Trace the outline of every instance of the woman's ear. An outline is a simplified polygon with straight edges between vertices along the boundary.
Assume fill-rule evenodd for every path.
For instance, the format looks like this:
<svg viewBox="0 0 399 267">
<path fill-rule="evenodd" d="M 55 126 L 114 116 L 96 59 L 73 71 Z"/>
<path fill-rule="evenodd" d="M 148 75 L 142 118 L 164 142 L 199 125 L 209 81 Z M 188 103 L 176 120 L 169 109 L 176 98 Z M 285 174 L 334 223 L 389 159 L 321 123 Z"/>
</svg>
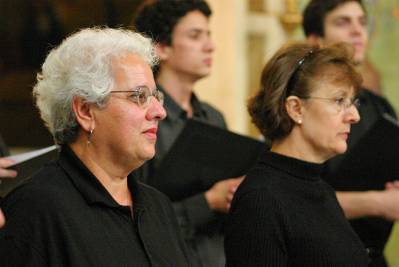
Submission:
<svg viewBox="0 0 399 267">
<path fill-rule="evenodd" d="M 300 98 L 296 96 L 290 96 L 286 99 L 285 103 L 285 107 L 287 111 L 288 114 L 292 120 L 298 124 L 302 124 L 303 110 L 303 106 L 302 102 Z"/>
<path fill-rule="evenodd" d="M 95 122 L 94 118 L 93 105 L 84 101 L 81 97 L 74 96 L 72 100 L 72 109 L 75 115 L 77 121 L 80 126 L 84 131 L 89 132 L 95 128 Z"/>
</svg>

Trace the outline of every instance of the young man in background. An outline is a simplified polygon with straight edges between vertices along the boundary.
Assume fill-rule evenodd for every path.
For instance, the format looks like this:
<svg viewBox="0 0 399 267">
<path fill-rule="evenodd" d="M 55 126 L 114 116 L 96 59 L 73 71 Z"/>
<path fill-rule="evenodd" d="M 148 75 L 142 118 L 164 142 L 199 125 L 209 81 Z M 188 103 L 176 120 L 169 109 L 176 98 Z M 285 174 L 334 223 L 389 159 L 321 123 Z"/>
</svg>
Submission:
<svg viewBox="0 0 399 267">
<path fill-rule="evenodd" d="M 160 61 L 158 68 L 155 72 L 158 88 L 164 92 L 165 97 L 164 106 L 167 111 L 168 116 L 159 126 L 155 158 L 146 164 L 141 170 L 141 180 L 163 191 L 161 187 L 157 186 L 159 176 L 154 175 L 160 164 L 189 119 L 193 119 L 226 129 L 226 124 L 222 114 L 212 106 L 199 100 L 193 91 L 197 82 L 210 74 L 213 59 L 212 55 L 215 48 L 210 36 L 209 19 L 211 12 L 210 8 L 206 2 L 201 0 L 171 0 L 169 1 L 150 1 L 140 7 L 134 21 L 136 30 L 153 38 Z M 196 255 L 198 263 L 205 267 L 219 267 L 224 266 L 224 259 L 222 225 L 224 214 L 228 211 L 232 197 L 242 178 L 227 178 L 214 184 L 210 188 L 205 187 L 196 194 L 182 200 L 174 202 L 175 210 L 186 241 Z M 201 177 L 197 183 L 202 184 L 209 184 L 209 177 Z M 161 177 L 162 180 L 171 181 L 179 177 Z"/>
<path fill-rule="evenodd" d="M 304 11 L 303 16 L 303 28 L 308 41 L 322 45 L 327 45 L 340 42 L 346 42 L 354 48 L 354 60 L 357 65 L 363 64 L 366 56 L 368 40 L 367 25 L 367 16 L 361 0 L 311 0 Z M 364 243 L 371 259 L 371 266 L 387 266 L 383 254 L 383 250 L 391 231 L 393 220 L 399 219 L 399 191 L 394 185 L 392 189 L 357 192 L 337 192 L 337 198 L 351 224 Z M 359 94 L 360 104 L 359 111 L 361 119 L 359 123 L 355 124 L 351 127 L 351 133 L 348 144 L 350 150 L 366 132 L 383 114 L 387 114 L 396 119 L 395 111 L 385 98 L 377 95 L 367 88 L 363 88 Z M 326 180 L 333 183 L 342 177 L 332 177 L 328 175 L 337 168 L 344 157 L 340 156 L 329 161 L 326 170 Z M 354 184 L 347 184 L 348 188 L 354 188 Z M 381 181 L 380 187 L 384 187 L 384 181 Z M 399 177 L 391 177 L 398 180 Z"/>
</svg>

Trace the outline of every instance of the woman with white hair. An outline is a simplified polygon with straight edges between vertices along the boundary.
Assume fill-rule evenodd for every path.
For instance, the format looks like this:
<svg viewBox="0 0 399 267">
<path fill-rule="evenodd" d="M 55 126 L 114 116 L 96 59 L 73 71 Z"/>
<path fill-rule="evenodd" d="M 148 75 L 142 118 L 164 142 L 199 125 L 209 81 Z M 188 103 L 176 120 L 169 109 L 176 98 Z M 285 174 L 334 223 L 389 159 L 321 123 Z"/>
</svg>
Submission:
<svg viewBox="0 0 399 267">
<path fill-rule="evenodd" d="M 166 197 L 157 191 L 136 181 L 130 174 L 154 155 L 158 124 L 166 115 L 163 105 L 163 95 L 156 88 L 151 69 L 156 60 L 151 41 L 139 34 L 129 31 L 104 28 L 83 29 L 68 38 L 58 47 L 52 50 L 46 59 L 34 90 L 34 95 L 43 120 L 61 149 L 58 160 L 47 165 L 35 174 L 28 182 L 8 195 L 1 205 L 7 219 L 5 227 L 0 230 L 0 266 L 141 266 L 190 266 L 189 257 L 179 233 L 173 211 Z"/>
</svg>

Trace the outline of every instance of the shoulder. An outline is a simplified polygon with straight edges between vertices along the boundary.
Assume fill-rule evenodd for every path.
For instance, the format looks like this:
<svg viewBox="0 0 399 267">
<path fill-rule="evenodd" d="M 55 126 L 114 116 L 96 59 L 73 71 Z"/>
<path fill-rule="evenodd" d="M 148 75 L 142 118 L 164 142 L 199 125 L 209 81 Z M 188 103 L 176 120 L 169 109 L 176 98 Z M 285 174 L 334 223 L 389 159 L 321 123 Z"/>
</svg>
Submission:
<svg viewBox="0 0 399 267">
<path fill-rule="evenodd" d="M 15 212 L 19 214 L 26 213 L 43 213 L 50 212 L 52 206 L 60 200 L 65 201 L 66 195 L 62 193 L 68 188 L 68 178 L 67 180 L 65 174 L 55 162 L 43 166 L 38 172 L 37 172 L 26 182 L 9 193 L 2 202 L 2 206 L 6 212 Z"/>
<path fill-rule="evenodd" d="M 396 114 L 394 109 L 387 99 L 383 96 L 377 95 L 369 90 L 367 89 L 362 89 L 359 95 L 360 99 L 366 99 L 370 102 L 376 105 L 377 105 L 378 109 L 385 113 L 389 114 L 395 118 L 397 118 Z M 362 106 L 361 104 L 360 109 Z M 360 103 L 363 104 L 365 103 Z"/>
<path fill-rule="evenodd" d="M 240 205 L 255 207 L 255 209 L 259 209 L 268 208 L 272 205 L 279 205 L 279 199 L 280 185 L 281 179 L 279 179 L 273 171 L 270 171 L 267 167 L 258 165 L 251 169 L 248 173 L 235 194 L 234 199 L 235 204 L 241 203 Z"/>
<path fill-rule="evenodd" d="M 213 122 L 218 126 L 222 126 L 226 128 L 226 124 L 225 119 L 222 113 L 217 109 L 208 103 L 206 102 L 201 101 L 201 106 L 207 115 L 208 119 Z"/>
<path fill-rule="evenodd" d="M 62 172 L 54 163 L 43 168 L 30 179 L 30 180 L 7 195 L 1 203 L 1 208 L 3 209 L 7 222 L 4 228 L 4 234 L 9 235 L 22 240 L 28 240 L 37 242 L 39 247 L 38 233 L 42 233 L 55 226 L 60 218 L 64 217 L 66 209 L 64 208 L 69 201 L 67 194 L 64 193 L 67 186 L 68 179 L 64 179 Z"/>
<path fill-rule="evenodd" d="M 288 221 L 289 213 L 287 210 L 286 205 L 279 196 L 279 193 L 274 190 L 276 188 L 271 180 L 264 182 L 259 179 L 267 179 L 267 175 L 261 175 L 255 171 L 248 175 L 244 180 L 235 194 L 233 200 L 226 223 L 226 234 L 232 238 L 232 235 L 242 237 L 248 235 L 258 236 L 274 232 L 281 227 L 283 227 L 282 223 Z M 266 223 L 268 227 L 264 227 Z"/>
<path fill-rule="evenodd" d="M 239 187 L 240 190 L 238 192 L 239 194 L 256 193 L 268 191 L 273 191 L 273 188 L 279 180 L 276 173 L 267 166 L 259 163 L 254 166 L 254 167 L 250 169 L 246 175 L 246 177 Z"/>
<path fill-rule="evenodd" d="M 210 104 L 206 102 L 202 101 L 201 102 L 200 101 L 201 105 L 201 106 L 207 113 L 208 114 L 216 116 L 223 118 L 224 118 L 224 117 L 220 111 L 216 108 Z"/>
</svg>

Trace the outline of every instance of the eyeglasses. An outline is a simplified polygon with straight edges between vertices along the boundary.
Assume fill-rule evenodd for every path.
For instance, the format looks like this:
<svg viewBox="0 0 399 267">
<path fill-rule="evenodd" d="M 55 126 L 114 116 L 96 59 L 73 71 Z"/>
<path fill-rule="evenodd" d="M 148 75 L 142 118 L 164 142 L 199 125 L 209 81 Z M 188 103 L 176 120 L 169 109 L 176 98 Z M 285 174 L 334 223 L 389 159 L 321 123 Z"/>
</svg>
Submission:
<svg viewBox="0 0 399 267">
<path fill-rule="evenodd" d="M 325 100 L 334 103 L 338 112 L 340 113 L 340 112 L 348 110 L 349 108 L 353 106 L 357 109 L 360 107 L 360 100 L 357 98 L 349 98 L 339 97 L 333 98 L 315 97 L 310 96 L 308 97 L 301 97 L 299 98 L 306 99 Z"/>
<path fill-rule="evenodd" d="M 164 94 L 160 91 L 156 89 L 152 91 L 149 88 L 145 86 L 141 86 L 133 90 L 123 91 L 112 91 L 109 93 L 129 93 L 128 99 L 140 106 L 140 107 L 145 108 L 149 106 L 152 97 L 155 97 L 160 104 L 163 105 L 164 99 Z"/>
</svg>

